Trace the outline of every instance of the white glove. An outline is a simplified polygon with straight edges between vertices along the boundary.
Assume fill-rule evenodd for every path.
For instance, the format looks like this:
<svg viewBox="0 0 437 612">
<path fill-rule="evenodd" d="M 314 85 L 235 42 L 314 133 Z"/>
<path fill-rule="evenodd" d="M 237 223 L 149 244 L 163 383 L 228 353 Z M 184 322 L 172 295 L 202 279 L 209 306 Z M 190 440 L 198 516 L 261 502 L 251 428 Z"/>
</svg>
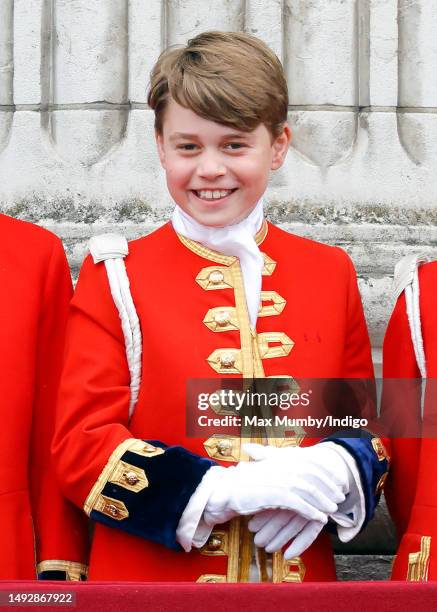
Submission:
<svg viewBox="0 0 437 612">
<path fill-rule="evenodd" d="M 358 474 L 353 457 L 344 449 L 333 443 L 325 443 L 304 448 L 309 462 L 319 462 L 329 473 L 326 478 L 336 484 L 347 495 L 353 488 L 354 494 L 353 499 L 346 500 L 341 510 L 329 515 L 342 527 L 338 528 L 342 540 L 346 541 L 352 538 L 359 530 L 364 519 L 364 501 Z M 294 538 L 293 542 L 286 550 L 284 556 L 288 559 L 298 556 L 308 548 L 318 536 L 324 525 L 319 521 L 309 520 L 289 510 L 284 510 L 275 512 L 269 511 L 261 512 L 249 522 L 249 529 L 256 533 L 254 541 L 257 546 L 265 548 L 268 553 L 280 550 L 287 542 Z M 267 461 L 272 460 L 283 461 L 287 455 L 291 457 L 292 448 L 279 449 L 275 447 L 256 445 L 246 445 L 245 450 L 253 458 Z M 348 511 L 356 518 L 350 518 Z"/>
<path fill-rule="evenodd" d="M 207 526 L 225 522 L 237 515 L 250 515 L 266 509 L 284 509 L 291 510 L 303 517 L 317 521 L 323 525 L 327 522 L 327 515 L 336 512 L 339 504 L 346 499 L 340 483 L 334 478 L 330 478 L 330 468 L 317 461 L 312 461 L 311 448 L 290 447 L 286 449 L 279 449 L 253 444 L 247 444 L 243 446 L 248 455 L 257 460 L 253 462 L 241 462 L 235 467 L 223 468 L 222 479 L 219 480 L 206 505 L 203 518 Z"/>
<path fill-rule="evenodd" d="M 248 525 L 250 531 L 256 533 L 254 540 L 256 546 L 263 548 L 269 553 L 281 550 L 285 544 L 294 538 L 292 544 L 288 547 L 284 553 L 284 559 L 290 559 L 300 555 L 313 543 L 323 528 L 325 523 L 313 520 L 309 520 L 289 510 L 266 510 L 259 513 L 252 518 Z"/>
</svg>

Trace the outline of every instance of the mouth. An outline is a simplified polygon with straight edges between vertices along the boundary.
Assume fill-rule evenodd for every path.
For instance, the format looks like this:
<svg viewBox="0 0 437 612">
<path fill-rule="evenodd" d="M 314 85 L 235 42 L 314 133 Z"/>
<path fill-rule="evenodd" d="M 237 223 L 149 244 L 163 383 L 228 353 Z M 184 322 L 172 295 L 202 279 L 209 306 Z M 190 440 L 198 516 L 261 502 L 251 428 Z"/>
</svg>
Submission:
<svg viewBox="0 0 437 612">
<path fill-rule="evenodd" d="M 232 189 L 227 189 L 205 190 L 191 190 L 196 197 L 204 202 L 219 202 L 224 200 L 227 198 L 237 190 L 237 188 Z"/>
</svg>

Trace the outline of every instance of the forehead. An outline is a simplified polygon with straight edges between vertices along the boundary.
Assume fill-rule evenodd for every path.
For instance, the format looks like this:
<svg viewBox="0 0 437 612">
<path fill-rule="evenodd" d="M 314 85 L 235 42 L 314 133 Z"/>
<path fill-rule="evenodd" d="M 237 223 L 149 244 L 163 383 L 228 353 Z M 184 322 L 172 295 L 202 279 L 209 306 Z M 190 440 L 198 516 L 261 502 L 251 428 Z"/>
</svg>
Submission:
<svg viewBox="0 0 437 612">
<path fill-rule="evenodd" d="M 251 132 L 244 132 L 232 127 L 227 126 L 207 119 L 198 115 L 193 111 L 180 105 L 171 98 L 167 104 L 164 114 L 163 121 L 163 130 L 164 136 L 172 137 L 179 136 L 183 134 L 192 135 L 225 135 L 229 134 L 242 136 L 247 136 Z"/>
</svg>

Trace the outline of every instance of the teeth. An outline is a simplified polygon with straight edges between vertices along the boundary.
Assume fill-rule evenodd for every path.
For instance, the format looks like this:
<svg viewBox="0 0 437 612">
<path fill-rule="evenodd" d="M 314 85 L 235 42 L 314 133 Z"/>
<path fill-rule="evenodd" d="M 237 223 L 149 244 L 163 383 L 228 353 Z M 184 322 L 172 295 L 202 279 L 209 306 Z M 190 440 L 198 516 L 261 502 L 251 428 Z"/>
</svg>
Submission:
<svg viewBox="0 0 437 612">
<path fill-rule="evenodd" d="M 211 200 L 218 199 L 228 196 L 232 191 L 232 190 L 202 190 L 196 192 L 198 196 L 199 197 L 203 199 L 207 199 Z"/>
</svg>

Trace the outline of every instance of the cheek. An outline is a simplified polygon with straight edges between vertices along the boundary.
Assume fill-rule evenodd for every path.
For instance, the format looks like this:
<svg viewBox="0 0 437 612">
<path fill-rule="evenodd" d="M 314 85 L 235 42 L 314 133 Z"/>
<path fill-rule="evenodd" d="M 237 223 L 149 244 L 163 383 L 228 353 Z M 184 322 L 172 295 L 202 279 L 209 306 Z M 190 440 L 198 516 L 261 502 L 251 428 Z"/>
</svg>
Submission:
<svg viewBox="0 0 437 612">
<path fill-rule="evenodd" d="M 192 172 L 191 164 L 188 163 L 184 160 L 179 160 L 176 162 L 168 163 L 166 171 L 167 177 L 167 181 L 175 186 L 183 186 L 184 183 L 190 179 Z"/>
</svg>

